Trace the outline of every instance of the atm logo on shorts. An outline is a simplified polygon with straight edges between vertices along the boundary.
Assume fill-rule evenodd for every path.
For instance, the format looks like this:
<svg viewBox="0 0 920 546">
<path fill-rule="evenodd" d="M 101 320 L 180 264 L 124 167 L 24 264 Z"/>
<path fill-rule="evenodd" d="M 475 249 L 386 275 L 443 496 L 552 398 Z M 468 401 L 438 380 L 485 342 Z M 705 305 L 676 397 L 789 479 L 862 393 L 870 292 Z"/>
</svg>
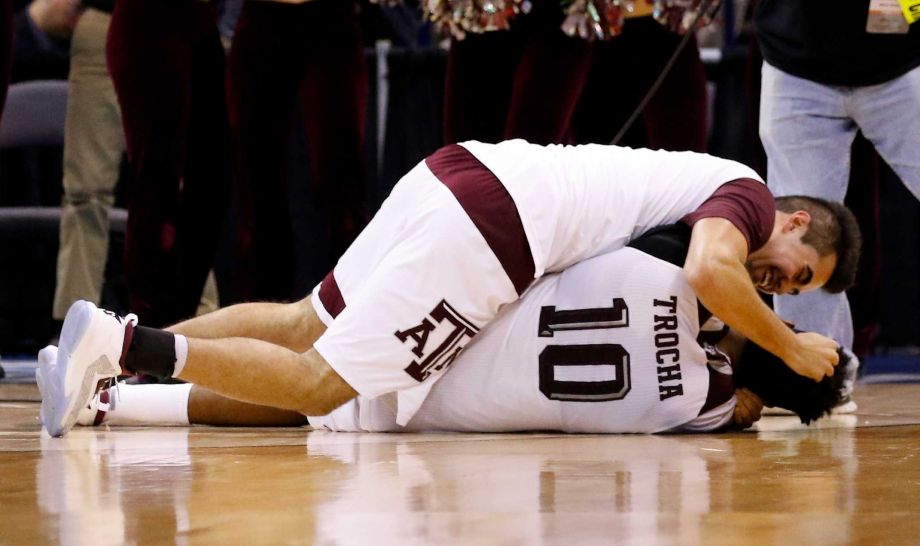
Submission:
<svg viewBox="0 0 920 546">
<path fill-rule="evenodd" d="M 418 325 L 408 329 L 395 332 L 395 336 L 404 344 L 408 342 L 414 344 L 412 352 L 417 358 L 404 371 L 416 380 L 422 382 L 433 373 L 449 366 L 457 357 L 469 341 L 478 332 L 477 328 L 461 315 L 443 299 Z"/>
</svg>

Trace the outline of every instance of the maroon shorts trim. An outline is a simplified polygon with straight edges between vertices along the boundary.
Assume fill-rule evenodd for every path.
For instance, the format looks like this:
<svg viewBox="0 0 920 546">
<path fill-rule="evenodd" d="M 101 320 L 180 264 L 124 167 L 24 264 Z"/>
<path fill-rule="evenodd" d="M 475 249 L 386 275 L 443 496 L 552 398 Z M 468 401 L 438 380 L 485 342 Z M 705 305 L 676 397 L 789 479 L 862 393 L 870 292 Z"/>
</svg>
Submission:
<svg viewBox="0 0 920 546">
<path fill-rule="evenodd" d="M 535 267 L 532 255 L 518 210 L 508 191 L 495 175 L 471 153 L 460 145 L 452 144 L 440 149 L 425 160 L 430 170 L 453 194 L 479 231 L 502 266 L 520 296 L 534 279 Z"/>
<path fill-rule="evenodd" d="M 319 292 L 319 299 L 328 314 L 334 319 L 343 311 L 346 306 L 343 297 L 335 279 L 333 270 L 328 273 L 326 277 L 322 280 Z"/>
</svg>

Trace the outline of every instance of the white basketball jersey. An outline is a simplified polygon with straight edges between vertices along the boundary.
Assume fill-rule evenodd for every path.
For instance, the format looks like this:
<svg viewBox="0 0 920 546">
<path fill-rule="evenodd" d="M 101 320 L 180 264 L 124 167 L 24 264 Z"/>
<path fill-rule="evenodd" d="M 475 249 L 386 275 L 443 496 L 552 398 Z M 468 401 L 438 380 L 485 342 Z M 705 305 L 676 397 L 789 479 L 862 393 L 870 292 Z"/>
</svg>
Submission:
<svg viewBox="0 0 920 546">
<path fill-rule="evenodd" d="M 749 178 L 763 182 L 756 172 L 742 164 L 700 153 L 659 151 L 602 145 L 565 146 L 561 145 L 535 145 L 522 140 L 510 140 L 495 145 L 471 141 L 461 144 L 496 175 L 515 201 L 531 247 L 538 277 L 545 271 L 558 271 L 587 258 L 622 247 L 651 228 L 674 223 L 695 210 L 723 184 L 741 178 Z"/>
<path fill-rule="evenodd" d="M 556 430 L 571 432 L 657 432 L 677 427 L 696 419 L 707 398 L 709 379 L 706 354 L 696 341 L 699 330 L 697 300 L 681 269 L 630 247 L 579 263 L 560 274 L 542 278 L 517 302 L 508 306 L 467 347 L 433 389 L 405 428 L 396 426 L 392 395 L 372 400 L 360 398 L 323 418 L 311 418 L 312 425 L 338 430 L 432 430 L 481 431 Z"/>
</svg>

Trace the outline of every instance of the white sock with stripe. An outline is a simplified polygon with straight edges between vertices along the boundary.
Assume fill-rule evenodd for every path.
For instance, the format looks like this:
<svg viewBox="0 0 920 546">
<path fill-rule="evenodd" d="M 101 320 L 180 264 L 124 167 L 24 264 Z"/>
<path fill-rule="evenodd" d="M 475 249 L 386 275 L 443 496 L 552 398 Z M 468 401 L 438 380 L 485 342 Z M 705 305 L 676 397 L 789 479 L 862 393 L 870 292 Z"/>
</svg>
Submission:
<svg viewBox="0 0 920 546">
<path fill-rule="evenodd" d="M 117 426 L 134 426 L 143 425 L 166 426 L 189 426 L 188 403 L 192 384 L 165 384 L 135 385 L 123 384 L 109 390 L 109 409 L 104 416 L 102 424 Z"/>
</svg>

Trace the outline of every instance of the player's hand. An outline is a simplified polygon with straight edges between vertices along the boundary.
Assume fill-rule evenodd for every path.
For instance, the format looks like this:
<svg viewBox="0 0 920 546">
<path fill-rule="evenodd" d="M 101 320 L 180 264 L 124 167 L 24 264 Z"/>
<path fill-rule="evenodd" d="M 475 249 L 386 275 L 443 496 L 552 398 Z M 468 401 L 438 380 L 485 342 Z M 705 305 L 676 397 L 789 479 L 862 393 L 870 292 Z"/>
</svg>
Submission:
<svg viewBox="0 0 920 546">
<path fill-rule="evenodd" d="M 744 429 L 748 428 L 761 418 L 763 403 L 761 399 L 755 394 L 746 388 L 742 388 L 735 391 L 736 403 L 733 414 L 733 425 L 740 429 Z"/>
<path fill-rule="evenodd" d="M 834 372 L 834 366 L 838 365 L 839 357 L 837 353 L 838 344 L 834 340 L 814 332 L 796 333 L 797 345 L 799 346 L 783 359 L 791 369 L 799 374 L 810 378 L 816 381 L 820 381 L 826 376 L 832 376 Z"/>
</svg>

